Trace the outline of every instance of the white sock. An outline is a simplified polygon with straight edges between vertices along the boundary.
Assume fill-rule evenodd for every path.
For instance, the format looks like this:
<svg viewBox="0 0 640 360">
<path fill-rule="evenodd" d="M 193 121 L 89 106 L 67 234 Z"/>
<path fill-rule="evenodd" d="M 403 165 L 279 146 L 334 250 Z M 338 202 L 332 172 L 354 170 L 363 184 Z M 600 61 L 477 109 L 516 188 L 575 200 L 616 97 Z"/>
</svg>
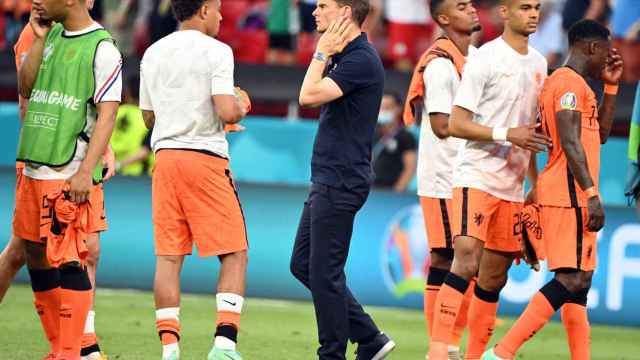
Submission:
<svg viewBox="0 0 640 360">
<path fill-rule="evenodd" d="M 167 357 L 173 353 L 174 352 L 175 352 L 179 359 L 179 354 L 180 356 L 179 346 L 177 342 L 175 343 L 170 344 L 166 345 L 163 345 L 162 349 L 163 351 L 162 356 L 164 357 L 162 358 Z"/>
<path fill-rule="evenodd" d="M 156 320 L 165 319 L 172 319 L 179 320 L 180 307 L 171 307 L 169 308 L 165 308 L 157 309 L 155 313 L 156 315 Z"/>
<path fill-rule="evenodd" d="M 459 346 L 448 345 L 448 352 L 459 352 Z"/>
<path fill-rule="evenodd" d="M 84 333 L 84 334 L 88 334 L 95 333 L 95 328 L 94 324 L 95 318 L 95 311 L 91 310 L 88 313 L 85 324 Z"/>
<path fill-rule="evenodd" d="M 180 307 L 173 307 L 171 308 L 162 308 L 156 310 L 156 320 L 170 319 L 174 319 L 179 321 L 179 317 Z M 176 352 L 179 358 L 179 342 L 168 344 L 162 346 L 163 352 L 163 358 L 168 356 L 175 352 Z"/>
<path fill-rule="evenodd" d="M 216 296 L 217 312 L 229 312 L 236 313 L 240 314 L 242 310 L 244 299 L 242 296 L 236 294 L 230 293 L 217 293 Z"/>
<path fill-rule="evenodd" d="M 223 350 L 228 350 L 235 351 L 236 349 L 236 343 L 232 340 L 226 337 L 222 336 L 216 336 L 214 340 L 214 347 Z"/>
<path fill-rule="evenodd" d="M 239 314 L 241 313 L 244 301 L 243 297 L 239 295 L 231 293 L 217 293 L 216 296 L 217 312 L 227 312 Z M 224 336 L 216 336 L 214 340 L 214 347 L 224 350 L 230 350 L 235 351 L 236 347 L 236 342 Z"/>
</svg>

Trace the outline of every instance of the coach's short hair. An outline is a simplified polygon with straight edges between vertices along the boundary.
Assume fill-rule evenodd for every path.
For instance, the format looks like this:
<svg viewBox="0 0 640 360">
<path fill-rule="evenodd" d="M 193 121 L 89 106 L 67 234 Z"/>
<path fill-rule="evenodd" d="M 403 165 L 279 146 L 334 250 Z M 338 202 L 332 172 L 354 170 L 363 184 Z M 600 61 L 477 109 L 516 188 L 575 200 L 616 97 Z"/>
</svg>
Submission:
<svg viewBox="0 0 640 360">
<path fill-rule="evenodd" d="M 442 6 L 446 0 L 431 0 L 429 3 L 429 7 L 431 16 L 436 23 L 438 23 L 437 17 L 441 14 L 440 13 Z"/>
<path fill-rule="evenodd" d="M 171 7 L 175 17 L 180 22 L 187 20 L 194 16 L 197 12 L 207 0 L 171 0 Z M 220 1 L 216 0 L 214 1 Z"/>
<path fill-rule="evenodd" d="M 572 46 L 578 42 L 582 41 L 593 40 L 608 40 L 610 36 L 610 31 L 603 25 L 593 20 L 581 20 L 571 26 L 568 32 L 568 37 L 569 45 Z"/>
<path fill-rule="evenodd" d="M 369 0 L 334 0 L 341 6 L 350 6 L 352 10 L 352 14 L 353 18 L 357 23 L 361 27 L 370 11 L 370 4 Z"/>
</svg>

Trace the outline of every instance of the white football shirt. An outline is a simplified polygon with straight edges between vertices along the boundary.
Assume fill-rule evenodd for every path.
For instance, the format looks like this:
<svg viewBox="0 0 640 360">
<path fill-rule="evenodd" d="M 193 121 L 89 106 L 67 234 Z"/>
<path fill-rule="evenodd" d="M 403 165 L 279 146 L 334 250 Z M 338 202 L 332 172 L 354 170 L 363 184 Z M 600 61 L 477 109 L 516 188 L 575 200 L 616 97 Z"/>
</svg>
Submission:
<svg viewBox="0 0 640 360">
<path fill-rule="evenodd" d="M 423 74 L 425 84 L 424 109 L 422 116 L 419 144 L 419 152 L 417 170 L 418 195 L 427 197 L 452 199 L 453 167 L 458 151 L 464 140 L 459 138 L 449 137 L 445 139 L 438 138 L 433 131 L 430 122 L 429 113 L 441 113 L 450 115 L 455 95 L 460 82 L 460 78 L 452 61 L 445 58 L 436 58 L 429 62 Z M 470 45 L 469 50 L 469 56 L 473 56 L 477 49 Z"/>
<path fill-rule="evenodd" d="M 229 159 L 228 146 L 224 130 L 224 124 L 215 111 L 212 95 L 234 95 L 234 60 L 231 47 L 199 31 L 191 30 L 175 32 L 159 40 L 146 50 L 141 63 L 140 88 L 140 109 L 153 111 L 155 115 L 155 123 L 152 135 L 151 144 L 154 152 L 163 149 L 188 149 L 209 151 Z"/>
<path fill-rule="evenodd" d="M 481 47 L 467 63 L 453 104 L 474 112 L 473 120 L 482 125 L 490 127 L 505 127 L 509 128 L 535 124 L 537 114 L 537 99 L 547 73 L 547 62 L 541 54 L 530 46 L 526 55 L 519 54 L 500 37 Z M 507 201 L 520 202 L 524 200 L 523 185 L 530 158 L 530 151 L 515 146 L 508 142 L 488 142 L 466 141 L 458 154 L 454 171 L 453 186 L 475 188 Z"/>
</svg>

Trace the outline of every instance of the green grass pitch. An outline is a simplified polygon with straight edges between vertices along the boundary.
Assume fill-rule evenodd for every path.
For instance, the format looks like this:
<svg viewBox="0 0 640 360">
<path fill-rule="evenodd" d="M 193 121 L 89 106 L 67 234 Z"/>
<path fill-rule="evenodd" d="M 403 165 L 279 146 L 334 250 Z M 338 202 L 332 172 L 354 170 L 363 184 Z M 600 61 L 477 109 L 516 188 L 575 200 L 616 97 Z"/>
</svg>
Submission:
<svg viewBox="0 0 640 360">
<path fill-rule="evenodd" d="M 239 350 L 246 360 L 304 360 L 317 359 L 315 353 L 317 346 L 315 322 L 312 304 L 304 302 L 294 302 L 274 300 L 247 299 L 241 325 Z M 109 355 L 109 359 L 142 360 L 160 360 L 160 346 L 155 330 L 153 297 L 151 293 L 125 290 L 98 289 L 96 309 L 96 327 L 102 348 Z M 30 288 L 24 285 L 17 285 L 11 288 L 0 308 L 0 360 L 40 359 L 46 351 L 45 340 L 34 310 Z M 413 310 L 366 307 L 381 328 L 394 338 L 398 346 L 388 359 L 401 360 L 423 360 L 427 349 L 427 339 L 422 312 Z M 215 301 L 213 296 L 183 295 L 181 307 L 181 320 L 182 332 L 181 351 L 183 360 L 205 359 L 211 345 L 215 318 Z M 628 359 L 640 359 L 640 329 L 632 328 L 594 326 L 592 330 L 592 358 L 617 360 Z M 545 327 L 536 337 L 527 343 L 519 354 L 518 359 L 570 359 L 564 333 L 561 324 L 554 322 Z M 507 319 L 496 331 L 491 344 L 502 336 L 513 321 Z M 354 348 L 350 346 L 347 358 L 354 359 Z"/>
</svg>

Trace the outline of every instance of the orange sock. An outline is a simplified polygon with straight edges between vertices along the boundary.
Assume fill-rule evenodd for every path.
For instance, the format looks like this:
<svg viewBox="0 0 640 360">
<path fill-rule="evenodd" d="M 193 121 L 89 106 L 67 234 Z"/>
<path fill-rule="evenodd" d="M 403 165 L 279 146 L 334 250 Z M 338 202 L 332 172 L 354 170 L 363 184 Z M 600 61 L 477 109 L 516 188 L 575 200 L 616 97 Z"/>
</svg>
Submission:
<svg viewBox="0 0 640 360">
<path fill-rule="evenodd" d="M 548 321 L 553 315 L 567 300 L 571 294 L 561 283 L 553 279 L 540 290 L 536 293 L 523 313 L 504 337 L 495 348 L 494 354 L 503 359 L 513 359 L 518 350 L 522 345 L 526 341 L 535 335 Z"/>
<path fill-rule="evenodd" d="M 466 354 L 465 359 L 473 360 L 480 359 L 494 331 L 499 297 L 499 292 L 495 292 L 484 290 L 476 283 L 468 314 L 468 322 L 469 334 Z"/>
<path fill-rule="evenodd" d="M 434 322 L 428 358 L 431 360 L 446 360 L 448 357 L 448 346 L 451 342 L 452 333 L 464 296 L 469 284 L 468 281 L 450 272 L 446 277 L 443 285 L 438 294 L 434 308 Z"/>
<path fill-rule="evenodd" d="M 156 310 L 156 326 L 162 345 L 167 345 L 179 342 L 180 338 L 179 307 L 173 307 L 171 308 L 164 308 Z"/>
<path fill-rule="evenodd" d="M 460 345 L 464 331 L 467 325 L 468 313 L 471 301 L 475 287 L 475 279 L 470 281 L 469 286 L 464 296 L 452 333 L 451 341 L 450 345 L 460 347 Z"/>
<path fill-rule="evenodd" d="M 426 321 L 428 334 L 432 335 L 434 319 L 434 310 L 436 299 L 448 271 L 437 268 L 430 267 L 424 294 L 424 308 L 423 308 Z"/>
<path fill-rule="evenodd" d="M 92 296 L 91 285 L 86 270 L 75 267 L 60 268 L 61 281 L 60 298 L 61 298 L 60 313 L 60 331 L 61 353 L 65 358 L 74 359 L 79 359 L 81 351 L 81 342 L 88 313 L 92 305 Z"/>
<path fill-rule="evenodd" d="M 50 345 L 50 351 L 53 353 L 60 353 L 59 315 L 60 301 L 60 277 L 58 269 L 53 268 L 49 269 L 29 270 L 34 298 L 34 304 L 39 317 L 46 337 Z"/>
<path fill-rule="evenodd" d="M 572 360 L 586 360 L 590 359 L 590 327 L 587 312 L 587 294 L 589 289 L 584 289 L 573 295 L 573 299 L 563 305 L 561 309 L 561 315 L 562 321 L 566 330 Z"/>
</svg>

